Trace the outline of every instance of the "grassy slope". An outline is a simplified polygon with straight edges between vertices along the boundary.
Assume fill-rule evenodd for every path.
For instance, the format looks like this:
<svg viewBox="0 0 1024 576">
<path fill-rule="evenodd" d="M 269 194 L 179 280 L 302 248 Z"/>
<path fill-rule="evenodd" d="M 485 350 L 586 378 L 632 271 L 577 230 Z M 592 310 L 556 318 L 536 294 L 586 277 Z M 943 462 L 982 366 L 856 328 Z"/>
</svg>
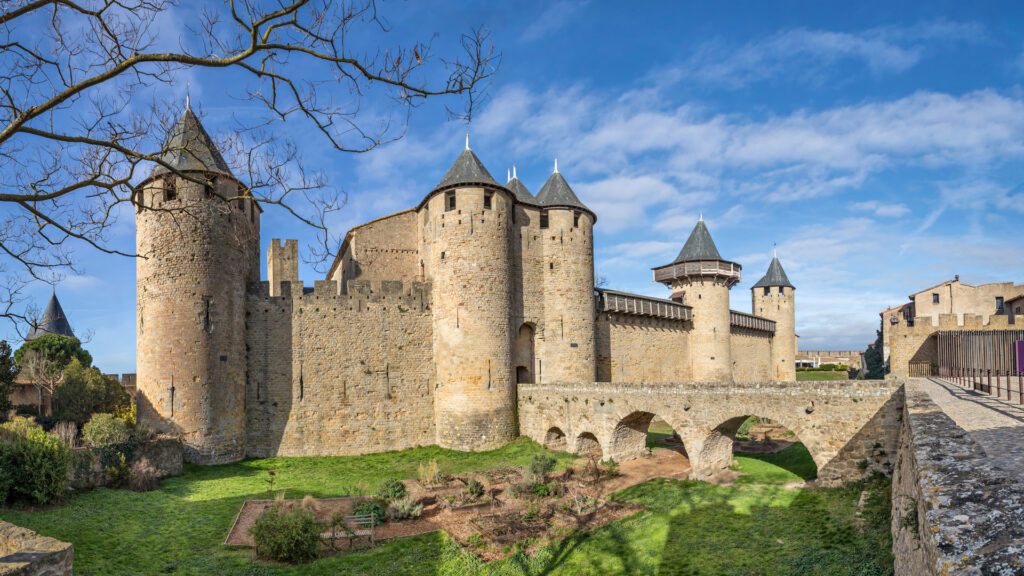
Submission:
<svg viewBox="0 0 1024 576">
<path fill-rule="evenodd" d="M 528 556 L 520 554 L 486 566 L 439 533 L 387 543 L 374 550 L 329 558 L 299 568 L 252 564 L 248 550 L 229 549 L 221 545 L 243 499 L 265 496 L 265 470 L 276 470 L 280 488 L 289 488 L 289 497 L 310 493 L 323 497 L 364 480 L 375 484 L 387 476 L 414 477 L 419 462 L 435 458 L 451 473 L 525 461 L 543 448 L 523 439 L 503 449 L 483 454 L 466 454 L 431 448 L 357 457 L 264 459 L 217 467 L 189 467 L 186 476 L 168 480 L 160 491 L 144 494 L 102 489 L 71 497 L 64 507 L 41 512 L 0 510 L 0 518 L 76 544 L 76 575 L 117 574 L 228 574 L 251 575 L 290 574 L 497 574 L 762 574 L 891 574 L 887 483 L 870 486 L 872 496 L 861 521 L 853 518 L 862 484 L 840 489 L 784 490 L 784 484 L 813 474 L 813 464 L 799 444 L 778 454 L 737 458 L 740 470 L 748 474 L 732 486 L 722 487 L 698 482 L 655 480 L 622 492 L 616 497 L 644 504 L 651 509 L 590 534 L 569 537 Z"/>
<path fill-rule="evenodd" d="M 847 380 L 849 379 L 847 371 L 828 372 L 806 371 L 798 371 L 796 374 L 796 381 L 813 381 L 836 380 Z"/>
</svg>

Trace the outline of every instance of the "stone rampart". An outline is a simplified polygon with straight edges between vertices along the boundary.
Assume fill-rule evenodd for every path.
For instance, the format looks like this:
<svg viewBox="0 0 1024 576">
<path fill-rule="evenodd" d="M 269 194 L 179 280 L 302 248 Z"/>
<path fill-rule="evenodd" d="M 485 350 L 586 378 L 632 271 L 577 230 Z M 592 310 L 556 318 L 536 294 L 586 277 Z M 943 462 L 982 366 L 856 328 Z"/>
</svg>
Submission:
<svg viewBox="0 0 1024 576">
<path fill-rule="evenodd" d="M 1024 488 L 993 465 L 981 447 L 931 400 L 927 393 L 911 380 L 906 386 L 900 441 L 893 478 L 892 526 L 895 573 L 900 576 L 920 576 L 966 574 L 1024 574 L 1024 560 L 1021 555 L 1024 544 Z"/>
<path fill-rule="evenodd" d="M 687 380 L 690 376 L 689 331 L 692 323 L 681 319 L 673 319 L 609 312 L 598 313 L 596 326 L 597 378 L 598 382 L 661 382 Z"/>
<path fill-rule="evenodd" d="M 145 458 L 157 471 L 160 478 L 181 475 L 183 470 L 183 445 L 179 439 L 163 437 L 141 444 L 134 449 L 131 461 L 127 462 L 129 466 Z M 90 449 L 85 447 L 72 449 L 72 461 L 68 483 L 70 487 L 77 490 L 88 489 L 110 485 L 112 480 L 98 454 Z"/>
<path fill-rule="evenodd" d="M 317 282 L 311 291 L 299 283 L 282 283 L 282 297 L 270 297 L 267 282 L 252 286 L 247 299 L 248 383 L 246 393 L 248 457 L 348 455 L 396 450 L 434 443 L 434 437 L 432 329 L 430 283 L 379 281 L 349 281 L 346 294 L 340 294 L 334 282 Z"/>
<path fill-rule="evenodd" d="M 761 382 L 770 381 L 772 377 L 772 348 L 773 334 L 765 331 L 732 326 L 730 336 L 733 380 L 739 382 Z"/>
<path fill-rule="evenodd" d="M 30 530 L 0 520 L 0 576 L 71 576 L 73 565 L 73 548 L 72 544 L 59 541 L 53 538 L 42 536 Z"/>
<path fill-rule="evenodd" d="M 876 470 L 888 474 L 897 443 L 902 406 L 901 381 L 848 381 L 844 382 L 682 383 L 581 383 L 520 385 L 518 390 L 521 433 L 545 444 L 563 443 L 569 451 L 582 451 L 589 440 L 599 447 L 603 457 L 625 462 L 643 454 L 648 426 L 655 415 L 666 421 L 681 437 L 696 477 L 703 477 L 727 467 L 732 460 L 732 443 L 736 430 L 749 415 L 769 418 L 792 430 L 809 451 L 818 467 L 819 484 L 835 485 L 859 478 Z"/>
</svg>

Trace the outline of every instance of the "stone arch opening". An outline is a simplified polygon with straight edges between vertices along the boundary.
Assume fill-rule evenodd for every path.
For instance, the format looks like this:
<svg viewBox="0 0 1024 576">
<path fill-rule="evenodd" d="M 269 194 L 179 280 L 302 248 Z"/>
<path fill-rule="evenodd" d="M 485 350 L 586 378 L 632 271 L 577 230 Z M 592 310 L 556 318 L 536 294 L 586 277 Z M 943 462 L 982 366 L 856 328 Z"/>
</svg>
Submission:
<svg viewBox="0 0 1024 576">
<path fill-rule="evenodd" d="M 568 450 L 567 438 L 564 432 L 559 427 L 551 427 L 546 433 L 544 445 L 550 450 L 564 452 Z"/>
<path fill-rule="evenodd" d="M 650 412 L 642 411 L 634 411 L 620 420 L 613 431 L 611 444 L 610 457 L 620 462 L 634 459 L 648 454 L 648 449 L 659 448 L 669 448 L 685 456 L 686 452 L 681 439 L 671 426 L 663 419 Z"/>
<path fill-rule="evenodd" d="M 755 415 L 744 415 L 730 418 L 715 427 L 703 441 L 700 449 L 699 458 L 695 458 L 694 469 L 701 475 L 711 475 L 728 468 L 733 461 L 735 453 L 767 461 L 793 473 L 805 480 L 811 480 L 817 477 L 818 468 L 813 454 L 807 446 L 802 443 L 796 431 L 777 421 Z M 778 456 L 784 450 L 794 450 L 793 454 L 787 457 Z"/>
<path fill-rule="evenodd" d="M 603 459 L 603 451 L 600 443 L 595 435 L 589 432 L 582 432 L 577 438 L 575 444 L 575 453 L 584 456 L 594 456 L 599 460 Z"/>
<path fill-rule="evenodd" d="M 513 364 L 515 367 L 516 379 L 517 383 L 533 383 L 535 380 L 534 376 L 535 354 L 534 348 L 535 328 L 532 323 L 524 323 L 519 328 L 513 349 Z"/>
</svg>

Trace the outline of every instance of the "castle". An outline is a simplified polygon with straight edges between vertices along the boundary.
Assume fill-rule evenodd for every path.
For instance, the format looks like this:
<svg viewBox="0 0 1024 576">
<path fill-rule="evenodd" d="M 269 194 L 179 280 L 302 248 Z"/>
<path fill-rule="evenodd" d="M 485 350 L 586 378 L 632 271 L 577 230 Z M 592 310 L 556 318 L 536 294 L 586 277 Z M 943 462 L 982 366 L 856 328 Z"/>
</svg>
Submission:
<svg viewBox="0 0 1024 576">
<path fill-rule="evenodd" d="M 359 454 L 434 444 L 464 451 L 496 448 L 518 437 L 517 388 L 518 383 L 795 381 L 794 289 L 776 257 L 752 290 L 752 315 L 729 310 L 730 289 L 740 281 L 741 266 L 720 256 L 703 219 L 697 223 L 675 261 L 654 268 L 654 280 L 672 290 L 666 299 L 595 288 L 593 231 L 598 216 L 579 199 L 557 167 L 535 197 L 514 174 L 501 186 L 467 146 L 437 186 L 415 207 L 353 228 L 347 233 L 326 279 L 307 288 L 298 277 L 297 241 L 272 240 L 267 256 L 267 282 L 260 282 L 260 207 L 233 174 L 192 111 L 188 108 L 169 134 L 163 162 L 137 188 L 137 356 L 139 417 L 156 431 L 183 436 L 189 461 L 212 464 L 249 457 Z"/>
</svg>

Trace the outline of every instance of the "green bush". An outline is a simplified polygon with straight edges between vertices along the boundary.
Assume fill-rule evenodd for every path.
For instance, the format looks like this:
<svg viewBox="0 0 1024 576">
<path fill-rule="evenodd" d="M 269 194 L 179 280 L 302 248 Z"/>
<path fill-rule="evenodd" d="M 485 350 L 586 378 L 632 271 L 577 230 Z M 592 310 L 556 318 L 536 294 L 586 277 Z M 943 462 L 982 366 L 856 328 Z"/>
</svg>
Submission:
<svg viewBox="0 0 1024 576">
<path fill-rule="evenodd" d="M 16 414 L 24 416 L 39 416 L 39 409 L 38 405 L 34 404 L 20 404 L 15 406 L 15 410 Z"/>
<path fill-rule="evenodd" d="M 130 397 L 121 384 L 115 379 L 104 376 L 98 369 L 84 367 L 76 357 L 65 367 L 63 379 L 54 392 L 51 405 L 54 417 L 60 420 L 73 421 L 81 428 L 95 414 L 102 413 L 125 412 L 131 405 Z"/>
<path fill-rule="evenodd" d="M 386 517 L 384 508 L 377 502 L 373 500 L 367 500 L 357 504 L 354 509 L 354 515 L 366 515 L 371 514 L 375 517 L 374 524 L 377 525 L 381 525 L 385 523 Z"/>
<path fill-rule="evenodd" d="M 544 454 L 538 454 L 532 457 L 530 465 L 530 471 L 538 481 L 542 481 L 544 476 L 553 470 L 556 463 L 555 459 Z"/>
<path fill-rule="evenodd" d="M 387 478 L 379 487 L 377 493 L 377 497 L 387 502 L 391 502 L 405 497 L 407 493 L 407 488 L 403 482 L 395 478 Z"/>
<path fill-rule="evenodd" d="M 411 497 L 404 497 L 393 501 L 389 506 L 387 512 L 390 519 L 396 521 L 410 519 L 419 517 L 422 513 L 423 509 L 423 505 L 417 500 Z"/>
<path fill-rule="evenodd" d="M 6 340 L 0 340 L 0 422 L 3 422 L 7 414 L 13 407 L 10 401 L 10 396 L 15 379 L 18 374 L 18 370 L 15 364 L 11 347 Z"/>
<path fill-rule="evenodd" d="M 466 491 L 472 498 L 477 499 L 483 496 L 485 490 L 483 484 L 476 479 L 472 478 L 466 483 Z"/>
<path fill-rule="evenodd" d="M 11 501 L 24 501 L 36 504 L 44 504 L 61 498 L 65 494 L 70 468 L 71 452 L 67 445 L 57 437 L 47 433 L 28 418 L 16 418 L 0 426 L 0 470 L 0 503 Z"/>
<path fill-rule="evenodd" d="M 94 414 L 82 428 L 82 438 L 86 445 L 94 447 L 111 444 L 127 443 L 131 438 L 131 432 L 127 424 L 122 420 L 112 415 L 112 414 Z"/>
<path fill-rule="evenodd" d="M 546 484 L 537 484 L 533 486 L 533 491 L 537 496 L 546 497 L 550 495 L 550 487 Z"/>
<path fill-rule="evenodd" d="M 73 359 L 77 359 L 83 366 L 87 367 L 91 366 L 92 358 L 90 354 L 82 348 L 80 341 L 73 337 L 55 334 L 46 334 L 22 345 L 14 354 L 14 360 L 19 367 L 23 367 L 25 360 L 25 354 L 29 352 L 37 352 L 53 363 L 52 369 L 61 372 Z"/>
<path fill-rule="evenodd" d="M 320 556 L 321 533 L 323 528 L 312 511 L 298 508 L 284 510 L 277 505 L 266 509 L 249 530 L 253 537 L 254 549 L 258 557 L 278 561 L 298 564 L 311 561 Z"/>
</svg>

